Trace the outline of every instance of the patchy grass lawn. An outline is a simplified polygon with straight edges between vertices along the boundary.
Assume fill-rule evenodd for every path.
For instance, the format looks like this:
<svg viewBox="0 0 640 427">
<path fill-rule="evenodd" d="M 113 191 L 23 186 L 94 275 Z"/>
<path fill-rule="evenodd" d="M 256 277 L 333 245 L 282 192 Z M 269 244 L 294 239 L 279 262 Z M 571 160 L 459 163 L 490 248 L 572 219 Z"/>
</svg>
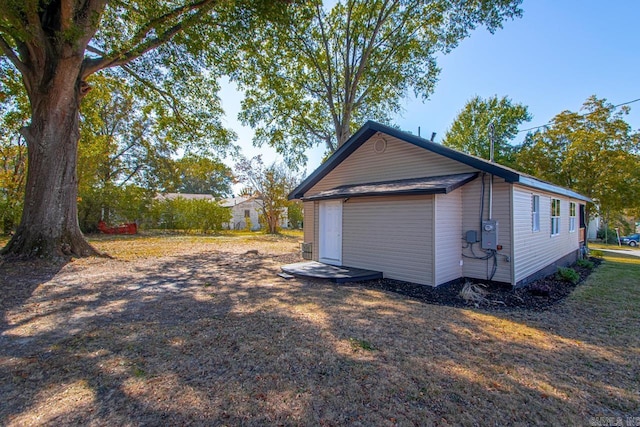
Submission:
<svg viewBox="0 0 640 427">
<path fill-rule="evenodd" d="M 0 338 L 0 424 L 16 426 L 74 424 L 117 425 L 273 425 L 510 425 L 515 424 L 586 425 L 593 416 L 640 416 L 640 258 L 608 256 L 605 263 L 564 302 L 545 312 L 492 312 L 428 305 L 392 293 L 319 281 L 279 279 L 276 275 L 282 263 L 297 261 L 299 236 L 228 236 L 206 237 L 187 236 L 98 238 L 91 241 L 101 250 L 109 252 L 115 259 L 81 259 L 60 267 L 10 262 L 0 266 L 1 303 Z"/>
<path fill-rule="evenodd" d="M 589 248 L 592 249 L 617 250 L 621 250 L 626 252 L 638 254 L 640 253 L 640 247 L 634 247 L 627 245 L 608 244 L 593 242 L 589 242 Z"/>
<path fill-rule="evenodd" d="M 231 231 L 216 235 L 170 234 L 153 233 L 127 236 L 103 235 L 91 235 L 89 240 L 97 249 L 114 257 L 130 261 L 134 259 L 159 257 L 193 253 L 203 248 L 207 250 L 222 250 L 235 253 L 243 253 L 249 250 L 258 250 L 269 253 L 290 253 L 298 249 L 303 237 L 302 230 L 284 230 L 280 235 L 270 235 L 257 232 Z"/>
</svg>

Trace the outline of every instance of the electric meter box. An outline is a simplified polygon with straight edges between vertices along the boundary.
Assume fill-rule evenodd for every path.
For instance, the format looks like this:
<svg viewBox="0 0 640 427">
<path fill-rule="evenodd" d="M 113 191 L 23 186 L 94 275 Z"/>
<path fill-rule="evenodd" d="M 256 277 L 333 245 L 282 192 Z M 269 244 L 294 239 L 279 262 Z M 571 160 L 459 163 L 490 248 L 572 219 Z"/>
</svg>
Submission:
<svg viewBox="0 0 640 427">
<path fill-rule="evenodd" d="M 482 249 L 497 250 L 498 240 L 498 222 L 495 220 L 486 220 L 482 222 L 481 241 L 481 245 Z"/>
</svg>

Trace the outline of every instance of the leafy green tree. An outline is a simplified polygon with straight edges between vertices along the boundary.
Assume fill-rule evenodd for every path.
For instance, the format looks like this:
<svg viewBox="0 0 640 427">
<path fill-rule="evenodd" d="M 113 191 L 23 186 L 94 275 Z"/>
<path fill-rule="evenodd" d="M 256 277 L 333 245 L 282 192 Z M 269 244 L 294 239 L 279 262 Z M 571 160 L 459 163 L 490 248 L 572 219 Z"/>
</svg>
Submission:
<svg viewBox="0 0 640 427">
<path fill-rule="evenodd" d="M 157 181 L 158 158 L 171 162 L 170 156 L 175 152 L 175 148 L 153 132 L 153 120 L 144 112 L 148 104 L 147 100 L 135 96 L 127 90 L 127 81 L 120 76 L 105 74 L 91 76 L 92 90 L 86 96 L 81 107 L 80 126 L 81 133 L 78 156 L 78 218 L 81 230 L 85 232 L 95 231 L 99 220 L 103 219 L 106 223 L 139 221 L 145 210 L 144 205 L 150 203 Z"/>
<path fill-rule="evenodd" d="M 0 52 L 20 74 L 30 103 L 30 123 L 20 129 L 28 148 L 28 167 L 24 208 L 21 221 L 14 236 L 3 250 L 5 254 L 52 257 L 63 255 L 85 256 L 97 253 L 80 234 L 77 213 L 77 158 L 79 134 L 79 106 L 90 88 L 87 78 L 100 70 L 113 69 L 139 83 L 137 96 L 152 96 L 158 101 L 151 107 L 158 131 L 164 138 L 190 147 L 194 144 L 205 144 L 199 148 L 227 147 L 232 135 L 222 127 L 219 119 L 221 108 L 216 94 L 221 62 L 233 57 L 230 35 L 241 37 L 253 26 L 253 22 L 270 15 L 270 11 L 283 9 L 283 2 L 203 0 L 185 1 L 148 0 L 108 2 L 104 0 L 19 1 L 5 0 L 0 3 Z"/>
<path fill-rule="evenodd" d="M 122 77 L 103 73 L 91 77 L 92 90 L 86 95 L 81 106 L 78 178 L 80 188 L 104 184 L 111 182 L 122 184 L 135 183 L 144 187 L 153 188 L 159 185 L 155 177 L 158 169 L 164 167 L 164 163 L 159 165 L 158 159 L 170 159 L 176 152 L 178 145 L 166 141 L 161 132 L 157 132 L 156 122 L 147 111 L 153 106 L 150 100 L 139 97 L 129 91 L 129 82 Z"/>
<path fill-rule="evenodd" d="M 303 204 L 300 200 L 294 200 L 289 202 L 288 211 L 288 219 L 290 224 L 293 229 L 298 229 L 302 228 L 304 219 Z"/>
<path fill-rule="evenodd" d="M 6 233 L 12 232 L 19 221 L 22 211 L 27 162 L 27 148 L 24 138 L 16 130 L 28 121 L 28 101 L 20 89 L 21 84 L 18 74 L 10 67 L 8 63 L 0 58 L 0 75 L 4 76 L 0 81 L 0 230 Z"/>
<path fill-rule="evenodd" d="M 206 157 L 191 155 L 187 155 L 177 161 L 176 166 L 179 174 L 177 190 L 183 193 L 210 194 L 217 198 L 223 198 L 228 196 L 232 193 L 233 175 L 231 169 L 219 160 Z"/>
<path fill-rule="evenodd" d="M 231 74 L 245 92 L 240 119 L 256 129 L 254 143 L 274 146 L 292 164 L 304 160 L 304 149 L 323 143 L 329 152 L 336 151 L 367 118 L 385 122 L 402 109 L 402 99 L 411 91 L 425 99 L 432 93 L 438 74 L 436 55 L 450 51 L 476 27 L 484 26 L 492 32 L 501 27 L 503 20 L 521 15 L 520 0 L 484 0 L 478 1 L 456 0 L 340 0 L 328 11 L 320 0 L 314 0 L 295 9 L 286 26 L 264 26 L 252 39 L 238 40 L 244 51 L 242 72 Z"/>
<path fill-rule="evenodd" d="M 518 128 L 522 123 L 531 121 L 531 117 L 526 106 L 516 103 L 506 97 L 499 98 L 495 96 L 486 99 L 476 96 L 467 102 L 464 108 L 459 113 L 442 141 L 443 145 L 486 159 L 490 159 L 490 124 L 493 124 L 494 154 L 494 159 L 497 163 L 509 166 L 514 166 L 515 147 L 511 143 L 518 133 Z"/>
<path fill-rule="evenodd" d="M 221 230 L 224 223 L 230 222 L 231 218 L 231 213 L 230 209 L 220 206 L 218 202 L 211 200 L 186 199 L 181 197 L 171 200 L 154 200 L 151 207 L 148 217 L 147 222 L 150 227 L 155 228 L 190 231 L 197 230 L 207 233 L 208 232 Z"/>
<path fill-rule="evenodd" d="M 286 212 L 290 204 L 288 200 L 288 195 L 295 186 L 297 179 L 284 164 L 274 163 L 266 167 L 259 155 L 251 159 L 243 159 L 238 162 L 236 166 L 237 177 L 240 181 L 245 183 L 250 192 L 259 197 L 262 201 L 261 212 L 261 216 L 265 223 L 267 233 L 274 234 L 278 232 L 280 220 L 284 211 Z"/>
<path fill-rule="evenodd" d="M 98 223 L 101 219 L 110 225 L 134 222 L 143 224 L 150 208 L 153 192 L 134 184 L 122 185 L 116 185 L 111 183 L 105 186 L 88 188 L 80 194 L 78 202 L 78 211 L 80 227 L 85 232 L 96 232 Z"/>
<path fill-rule="evenodd" d="M 570 188 L 593 199 L 596 211 L 607 223 L 628 209 L 638 209 L 640 197 L 640 137 L 623 118 L 630 110 L 626 106 L 619 109 L 602 99 L 592 96 L 585 101 L 580 112 L 564 111 L 554 117 L 549 126 L 529 135 L 518 151 L 516 160 L 520 168 L 550 182 Z M 593 206 L 588 206 L 589 212 Z"/>
</svg>

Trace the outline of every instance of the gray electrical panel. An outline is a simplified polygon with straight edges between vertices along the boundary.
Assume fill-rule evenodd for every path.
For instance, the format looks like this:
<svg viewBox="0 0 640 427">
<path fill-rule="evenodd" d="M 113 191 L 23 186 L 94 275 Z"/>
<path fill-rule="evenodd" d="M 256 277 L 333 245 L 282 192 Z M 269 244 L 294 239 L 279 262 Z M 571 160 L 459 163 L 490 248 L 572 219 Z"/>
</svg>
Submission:
<svg viewBox="0 0 640 427">
<path fill-rule="evenodd" d="M 482 221 L 481 242 L 481 247 L 484 249 L 497 250 L 498 241 L 498 222 L 495 220 L 486 220 Z"/>
<path fill-rule="evenodd" d="M 470 244 L 476 243 L 478 241 L 477 236 L 477 232 L 474 230 L 470 230 L 466 232 L 466 242 Z"/>
</svg>

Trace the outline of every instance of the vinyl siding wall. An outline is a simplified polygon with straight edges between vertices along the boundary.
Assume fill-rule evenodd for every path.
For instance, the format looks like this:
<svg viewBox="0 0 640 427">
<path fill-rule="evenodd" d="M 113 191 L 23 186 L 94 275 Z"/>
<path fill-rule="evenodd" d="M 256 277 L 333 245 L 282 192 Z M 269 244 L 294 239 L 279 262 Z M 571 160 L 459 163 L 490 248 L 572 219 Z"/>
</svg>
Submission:
<svg viewBox="0 0 640 427">
<path fill-rule="evenodd" d="M 304 202 L 303 205 L 304 214 L 303 221 L 303 227 L 304 243 L 312 242 L 312 259 L 317 260 L 316 240 L 314 236 L 315 218 L 315 202 L 311 201 L 312 202 Z"/>
<path fill-rule="evenodd" d="M 305 194 L 306 196 L 342 185 L 359 184 L 392 180 L 445 175 L 475 171 L 475 169 L 456 161 L 452 160 L 384 134 L 376 134 L 362 145 Z M 385 152 L 379 153 L 374 149 L 375 143 L 382 139 L 387 140 Z"/>
<path fill-rule="evenodd" d="M 262 204 L 253 198 L 252 200 L 247 200 L 236 204 L 230 207 L 232 216 L 231 222 L 226 225 L 231 229 L 244 229 L 247 224 L 245 214 L 245 210 L 249 210 L 249 217 L 251 224 L 251 230 L 258 230 L 262 227 L 259 221 L 259 216 L 261 212 Z"/>
<path fill-rule="evenodd" d="M 513 194 L 514 204 L 514 256 L 515 284 L 544 268 L 552 264 L 561 258 L 579 249 L 579 201 L 567 198 L 556 194 L 543 192 L 514 184 Z M 559 235 L 551 236 L 551 198 L 560 199 L 560 218 Z M 538 195 L 540 203 L 540 231 L 532 231 L 532 195 Z M 569 202 L 576 202 L 576 228 L 575 232 L 569 232 Z"/>
<path fill-rule="evenodd" d="M 511 261 L 506 260 L 505 256 L 513 260 L 511 228 L 511 185 L 500 178 L 493 177 L 493 219 L 498 220 L 498 244 L 502 245 L 503 249 L 498 251 L 496 272 L 492 280 L 495 281 L 513 284 Z M 462 230 L 461 239 L 469 229 L 477 231 L 478 240 L 481 240 L 480 219 L 480 205 L 482 190 L 482 176 L 462 187 Z M 464 277 L 486 280 L 489 276 L 493 265 L 493 260 L 481 260 L 464 257 L 463 273 Z M 484 208 L 482 219 L 489 219 L 489 182 L 492 176 L 487 174 L 485 178 L 484 201 Z M 476 256 L 484 256 L 480 241 L 472 246 Z M 462 250 L 462 253 L 468 256 L 472 256 L 471 250 L 467 248 Z M 459 240 L 460 245 L 465 245 L 465 241 Z"/>
<path fill-rule="evenodd" d="M 343 264 L 347 266 L 383 271 L 384 277 L 433 286 L 433 196 L 412 196 L 410 197 L 373 197 L 353 198 L 343 204 Z"/>
<path fill-rule="evenodd" d="M 480 177 L 447 195 L 422 196 L 422 202 L 416 202 L 415 198 L 399 196 L 368 198 L 353 197 L 343 205 L 343 265 L 384 271 L 386 277 L 432 285 L 463 277 L 486 279 L 491 268 L 491 261 L 462 258 L 464 266 L 460 266 L 461 253 L 471 255 L 468 249 L 462 249 L 464 233 L 468 230 L 476 230 L 480 239 L 479 215 L 481 182 Z M 345 185 L 472 172 L 476 169 L 384 134 L 375 134 L 305 194 L 309 196 L 321 191 Z M 512 264 L 504 259 L 506 255 L 513 260 L 511 228 L 511 185 L 498 178 L 494 178 L 494 202 L 493 215 L 499 222 L 499 242 L 503 247 L 498 256 L 498 268 L 493 280 L 513 283 Z M 318 202 L 305 202 L 305 241 L 313 243 L 313 259 L 318 260 Z M 485 179 L 485 205 L 483 218 L 488 219 L 489 179 L 488 174 Z M 386 140 L 386 147 L 383 153 L 376 152 L 374 145 L 382 139 Z M 475 254 L 481 255 L 480 242 L 474 245 Z M 313 221 L 307 211 L 307 206 L 313 206 Z M 404 229 L 403 224 L 413 224 Z M 453 215 L 457 208 L 458 216 Z M 434 237 L 437 243 L 434 249 Z"/>
<path fill-rule="evenodd" d="M 435 196 L 435 210 L 434 231 L 436 243 L 435 248 L 435 284 L 436 286 L 462 277 L 462 266 L 460 265 L 461 255 L 462 217 L 462 189 L 458 189 L 448 194 L 439 194 Z"/>
</svg>

